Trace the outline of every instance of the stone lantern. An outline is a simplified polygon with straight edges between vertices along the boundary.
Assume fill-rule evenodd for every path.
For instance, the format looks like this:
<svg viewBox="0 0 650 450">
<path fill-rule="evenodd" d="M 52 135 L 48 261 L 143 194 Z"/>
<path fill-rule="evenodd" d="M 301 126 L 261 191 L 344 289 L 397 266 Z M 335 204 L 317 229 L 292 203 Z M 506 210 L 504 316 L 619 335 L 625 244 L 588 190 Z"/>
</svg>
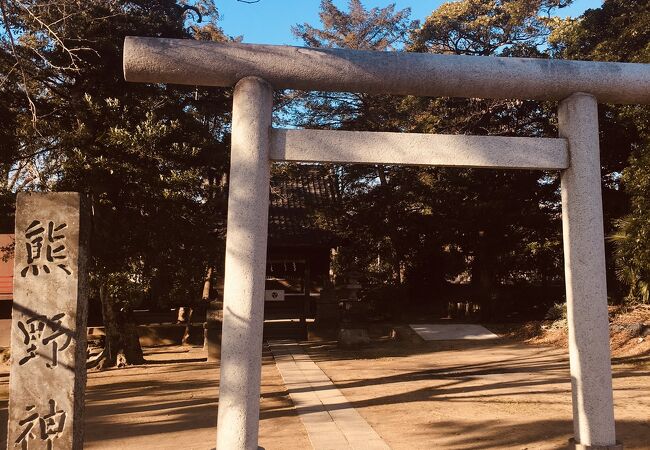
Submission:
<svg viewBox="0 0 650 450">
<path fill-rule="evenodd" d="M 368 304 L 359 298 L 359 292 L 362 287 L 358 280 L 361 275 L 358 271 L 350 271 L 345 278 L 345 283 L 337 288 L 339 301 L 339 305 L 341 312 L 341 320 L 338 338 L 340 346 L 349 348 L 361 346 L 369 344 L 370 340 L 367 327 Z"/>
</svg>

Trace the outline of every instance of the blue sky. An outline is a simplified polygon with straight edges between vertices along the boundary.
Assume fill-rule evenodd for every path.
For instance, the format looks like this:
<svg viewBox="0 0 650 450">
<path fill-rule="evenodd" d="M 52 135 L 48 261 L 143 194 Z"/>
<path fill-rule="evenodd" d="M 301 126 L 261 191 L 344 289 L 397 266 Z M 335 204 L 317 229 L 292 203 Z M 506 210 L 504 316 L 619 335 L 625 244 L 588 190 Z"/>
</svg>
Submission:
<svg viewBox="0 0 650 450">
<path fill-rule="evenodd" d="M 314 25 L 318 25 L 319 0 L 261 0 L 257 3 L 249 4 L 243 3 L 236 0 L 218 0 L 217 6 L 222 16 L 220 23 L 226 34 L 233 36 L 243 35 L 244 42 L 253 43 L 299 45 L 303 44 L 293 37 L 290 30 L 292 25 L 306 22 Z M 399 10 L 410 6 L 412 19 L 422 20 L 441 4 L 444 0 L 363 0 L 364 5 L 368 8 L 375 7 L 382 7 L 395 2 Z M 559 10 L 558 15 L 563 16 L 578 16 L 586 9 L 600 7 L 602 0 L 575 0 L 570 7 Z M 340 7 L 345 7 L 347 0 L 334 0 L 335 4 Z"/>
</svg>

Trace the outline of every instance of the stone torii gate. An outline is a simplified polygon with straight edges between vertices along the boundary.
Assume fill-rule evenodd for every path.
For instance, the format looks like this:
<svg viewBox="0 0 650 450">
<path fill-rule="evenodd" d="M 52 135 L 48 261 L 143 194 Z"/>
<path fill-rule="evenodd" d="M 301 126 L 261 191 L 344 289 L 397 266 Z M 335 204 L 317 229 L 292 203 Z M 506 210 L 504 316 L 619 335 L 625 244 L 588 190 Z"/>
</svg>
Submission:
<svg viewBox="0 0 650 450">
<path fill-rule="evenodd" d="M 650 64 L 634 64 L 341 50 L 243 44 L 226 44 L 157 38 L 127 37 L 124 46 L 124 72 L 126 81 L 234 87 L 231 168 L 226 249 L 223 328 L 217 442 L 218 450 L 258 449 L 259 406 L 270 163 L 276 161 L 397 164 L 552 170 L 561 170 L 562 211 L 574 427 L 573 447 L 581 449 L 622 449 L 616 441 L 612 392 L 601 189 L 597 103 L 650 104 Z M 273 88 L 327 91 L 344 91 L 401 95 L 528 99 L 559 101 L 559 139 L 272 129 L 271 125 Z"/>
</svg>

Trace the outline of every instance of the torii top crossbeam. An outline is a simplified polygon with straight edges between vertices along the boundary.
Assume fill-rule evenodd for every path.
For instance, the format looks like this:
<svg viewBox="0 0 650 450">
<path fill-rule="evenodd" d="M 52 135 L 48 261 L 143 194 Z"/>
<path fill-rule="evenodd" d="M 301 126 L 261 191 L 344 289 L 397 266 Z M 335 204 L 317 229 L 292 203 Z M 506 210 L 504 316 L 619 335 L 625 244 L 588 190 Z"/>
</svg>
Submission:
<svg viewBox="0 0 650 450">
<path fill-rule="evenodd" d="M 360 92 L 402 95 L 485 98 L 506 98 L 548 100 L 561 100 L 576 92 L 593 94 L 602 103 L 627 104 L 650 104 L 650 64 L 470 56 L 307 48 L 284 46 L 207 42 L 164 38 L 126 37 L 124 45 L 124 72 L 126 81 L 182 84 L 226 87 L 233 86 L 242 78 L 256 76 L 265 79 L 274 87 L 307 90 Z"/>
</svg>

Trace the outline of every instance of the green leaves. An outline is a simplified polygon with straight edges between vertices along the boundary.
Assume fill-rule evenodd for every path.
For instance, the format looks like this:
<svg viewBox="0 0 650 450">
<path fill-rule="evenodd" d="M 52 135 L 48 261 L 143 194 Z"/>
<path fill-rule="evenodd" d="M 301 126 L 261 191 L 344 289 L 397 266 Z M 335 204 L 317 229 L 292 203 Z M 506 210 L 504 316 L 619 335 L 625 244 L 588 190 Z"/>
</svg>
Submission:
<svg viewBox="0 0 650 450">
<path fill-rule="evenodd" d="M 92 197 L 94 214 L 92 250 L 94 263 L 93 280 L 106 280 L 112 296 L 127 305 L 145 301 L 189 303 L 199 299 L 205 268 L 218 258 L 225 214 L 224 187 L 220 181 L 227 168 L 226 124 L 229 120 L 230 100 L 228 90 L 128 83 L 123 80 L 121 60 L 124 35 L 149 35 L 192 39 L 227 40 L 216 24 L 216 9 L 211 1 L 192 2 L 204 16 L 200 25 L 175 2 L 153 0 L 115 1 L 88 1 L 64 0 L 51 4 L 21 0 L 7 0 L 10 25 L 16 44 L 15 55 L 9 45 L 0 47 L 0 73 L 13 73 L 0 88 L 0 113 L 7 117 L 0 132 L 16 138 L 4 141 L 9 146 L 6 160 L 0 161 L 4 170 L 3 182 L 15 178 L 18 182 L 3 185 L 2 193 L 24 189 L 81 191 Z M 27 92 L 16 64 L 17 58 L 24 72 Z M 34 104 L 36 121 L 32 122 L 31 100 Z"/>
<path fill-rule="evenodd" d="M 551 30 L 544 14 L 557 7 L 564 6 L 571 2 L 547 1 L 540 0 L 532 1 L 510 0 L 464 0 L 444 3 L 428 17 L 420 29 L 415 33 L 411 49 L 418 51 L 430 51 L 436 53 L 451 53 L 458 54 L 491 55 L 508 47 L 519 45 L 536 46 L 544 43 Z"/>
<path fill-rule="evenodd" d="M 613 181 L 605 184 L 604 199 L 605 213 L 610 222 L 605 224 L 611 231 L 611 240 L 614 244 L 614 264 L 618 278 L 626 287 L 628 301 L 650 302 L 650 109 L 646 106 L 601 106 L 601 154 L 605 171 Z M 578 20 L 573 21 L 554 35 L 554 41 L 565 58 L 650 63 L 650 4 L 643 0 L 609 0 L 604 2 L 601 8 L 589 10 Z M 622 197 L 622 190 L 628 198 Z"/>
</svg>

